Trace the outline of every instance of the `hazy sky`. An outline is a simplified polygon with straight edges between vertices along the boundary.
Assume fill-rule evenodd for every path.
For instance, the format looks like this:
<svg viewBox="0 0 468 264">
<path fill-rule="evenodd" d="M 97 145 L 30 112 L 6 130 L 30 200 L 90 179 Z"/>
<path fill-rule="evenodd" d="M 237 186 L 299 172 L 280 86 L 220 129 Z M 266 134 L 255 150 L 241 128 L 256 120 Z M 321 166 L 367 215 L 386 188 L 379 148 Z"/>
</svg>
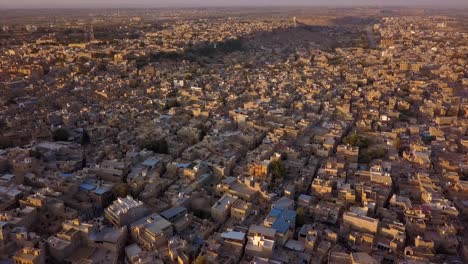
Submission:
<svg viewBox="0 0 468 264">
<path fill-rule="evenodd" d="M 105 7 L 109 8 L 116 7 L 197 7 L 220 6 L 311 6 L 364 6 L 368 5 L 387 6 L 408 6 L 425 5 L 449 7 L 458 6 L 468 6 L 468 0 L 0 0 L 0 8 L 60 8 L 83 7 Z"/>
</svg>

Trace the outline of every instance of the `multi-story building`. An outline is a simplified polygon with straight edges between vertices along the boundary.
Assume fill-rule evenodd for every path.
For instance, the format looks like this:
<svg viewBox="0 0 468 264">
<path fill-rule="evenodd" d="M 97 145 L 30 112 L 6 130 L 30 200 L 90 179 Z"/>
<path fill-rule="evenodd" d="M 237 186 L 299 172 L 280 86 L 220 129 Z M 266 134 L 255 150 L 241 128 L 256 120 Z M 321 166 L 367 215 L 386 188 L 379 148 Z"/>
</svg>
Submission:
<svg viewBox="0 0 468 264">
<path fill-rule="evenodd" d="M 271 257 L 273 253 L 273 250 L 275 246 L 275 238 L 276 230 L 272 228 L 264 227 L 265 226 L 252 225 L 249 229 L 247 237 L 247 243 L 245 249 L 245 253 L 250 256 L 267 257 Z"/>
<path fill-rule="evenodd" d="M 269 160 L 265 160 L 263 161 L 255 162 L 250 164 L 249 167 L 249 173 L 250 175 L 263 180 L 267 179 L 269 171 L 269 169 L 271 161 Z"/>
<path fill-rule="evenodd" d="M 131 224 L 130 229 L 131 235 L 135 240 L 143 249 L 148 250 L 153 250 L 162 245 L 167 243 L 168 239 L 173 235 L 173 228 L 171 223 L 162 217 L 158 214 L 154 213 Z"/>
<path fill-rule="evenodd" d="M 115 227 L 120 227 L 129 225 L 134 222 L 149 214 L 149 209 L 140 201 L 135 200 L 130 196 L 123 198 L 117 198 L 110 206 L 105 209 L 105 218 L 112 223 Z"/>
<path fill-rule="evenodd" d="M 45 262 L 45 254 L 44 250 L 29 247 L 25 247 L 18 251 L 13 257 L 14 263 L 17 264 L 44 264 Z"/>
<path fill-rule="evenodd" d="M 231 207 L 231 218 L 233 218 L 239 221 L 243 222 L 251 214 L 252 210 L 252 204 L 247 202 L 245 202 L 239 199 L 235 200 L 237 201 L 234 201 Z"/>
<path fill-rule="evenodd" d="M 354 230 L 371 233 L 371 234 L 375 234 L 378 232 L 379 224 L 379 220 L 370 217 L 359 215 L 355 213 L 351 212 L 345 212 L 343 215 L 343 225 L 346 227 L 350 226 L 349 227 L 353 230 Z"/>
<path fill-rule="evenodd" d="M 211 214 L 214 220 L 218 222 L 223 222 L 228 218 L 231 211 L 231 208 L 234 203 L 237 199 L 238 198 L 225 194 L 211 207 Z"/>
<path fill-rule="evenodd" d="M 296 222 L 296 215 L 297 215 L 296 211 L 286 209 L 278 208 L 273 208 L 267 216 L 263 222 L 264 226 L 272 228 L 276 230 L 276 236 L 278 243 L 284 245 L 288 239 L 292 237 L 294 230 Z"/>
<path fill-rule="evenodd" d="M 170 222 L 171 222 L 177 232 L 179 232 L 185 229 L 192 222 L 192 218 L 193 218 L 191 213 L 189 213 L 187 208 L 182 206 L 176 206 L 160 213 L 160 215 Z"/>
</svg>

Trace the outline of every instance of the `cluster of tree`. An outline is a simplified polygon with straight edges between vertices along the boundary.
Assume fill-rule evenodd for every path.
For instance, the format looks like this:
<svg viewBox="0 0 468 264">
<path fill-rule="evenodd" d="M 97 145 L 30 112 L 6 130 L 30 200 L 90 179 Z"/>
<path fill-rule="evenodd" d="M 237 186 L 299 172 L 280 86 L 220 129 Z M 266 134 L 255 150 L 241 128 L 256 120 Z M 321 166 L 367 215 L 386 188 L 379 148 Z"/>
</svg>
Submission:
<svg viewBox="0 0 468 264">
<path fill-rule="evenodd" d="M 211 215 L 212 214 L 208 211 L 209 212 L 199 209 L 195 209 L 193 210 L 194 216 L 195 216 L 202 219 L 210 219 Z"/>
<path fill-rule="evenodd" d="M 342 62 L 340 58 L 336 57 L 329 59 L 328 62 L 329 65 L 334 66 L 340 65 Z"/>
<path fill-rule="evenodd" d="M 114 193 L 116 197 L 124 197 L 128 195 L 129 193 L 129 187 L 127 183 L 119 183 L 115 189 L 114 188 Z"/>
<path fill-rule="evenodd" d="M 381 159 L 385 157 L 387 153 L 387 150 L 384 148 L 374 148 L 376 149 L 372 149 L 364 150 L 360 151 L 359 156 L 359 163 L 368 164 L 373 160 L 376 159 Z"/>
<path fill-rule="evenodd" d="M 69 132 L 66 128 L 58 128 L 52 132 L 52 139 L 55 141 L 69 141 L 71 136 Z M 76 142 L 81 144 L 82 145 L 86 145 L 90 143 L 90 138 L 88 133 L 86 132 L 88 131 L 83 131 L 78 142 L 78 138 L 75 139 L 77 139 Z"/>
<path fill-rule="evenodd" d="M 183 60 L 181 59 L 192 61 L 203 61 L 203 57 L 211 57 L 219 53 L 229 53 L 243 50 L 244 48 L 241 40 L 237 39 L 231 39 L 224 42 L 216 43 L 208 43 L 198 46 L 191 46 L 184 52 L 177 52 L 173 51 L 169 52 L 160 52 L 152 54 L 149 60 L 144 62 L 139 65 L 141 67 L 151 62 L 156 62 L 162 60 Z M 139 46 L 142 46 L 141 42 Z"/>
<path fill-rule="evenodd" d="M 296 226 L 301 226 L 305 224 L 305 212 L 303 207 L 298 207 L 296 211 L 297 214 L 296 219 Z"/>
<path fill-rule="evenodd" d="M 5 121 L 1 119 L 0 120 L 0 129 L 8 127 L 7 126 L 7 125 L 6 121 Z"/>
<path fill-rule="evenodd" d="M 91 143 L 91 141 L 88 133 L 86 132 L 88 131 L 83 131 L 83 133 L 80 139 L 80 144 L 83 145 L 87 145 L 87 144 Z"/>
<path fill-rule="evenodd" d="M 136 32 L 134 33 L 127 34 L 129 39 L 138 39 L 140 38 L 140 34 Z"/>
<path fill-rule="evenodd" d="M 68 141 L 68 140 L 70 136 L 69 132 L 64 128 L 58 128 L 52 132 L 52 137 L 54 141 Z"/>
<path fill-rule="evenodd" d="M 397 138 L 393 141 L 393 145 L 399 152 L 403 147 L 403 143 L 402 145 L 401 139 L 400 137 L 396 137 Z"/>
<path fill-rule="evenodd" d="M 354 134 L 348 136 L 343 139 L 343 142 L 346 144 L 357 147 L 363 148 L 367 148 L 369 145 L 369 140 L 366 138 L 357 134 L 358 133 L 354 133 Z"/>
<path fill-rule="evenodd" d="M 427 136 L 423 136 L 422 138 L 422 142 L 423 140 L 424 144 L 430 145 L 432 141 L 436 139 L 436 137 L 434 136 L 430 136 L 431 135 Z"/>
<path fill-rule="evenodd" d="M 165 138 L 157 139 L 146 138 L 141 144 L 140 146 L 143 150 L 144 149 L 150 150 L 156 153 L 164 154 L 168 154 L 168 144 Z"/>
<path fill-rule="evenodd" d="M 80 56 L 79 58 L 78 56 L 78 62 L 82 64 L 86 63 L 91 61 L 92 60 L 88 57 L 84 56 Z"/>
<path fill-rule="evenodd" d="M 102 72 L 103 71 L 107 71 L 107 65 L 104 63 L 100 63 L 96 66 L 97 68 L 97 70 Z"/>
<path fill-rule="evenodd" d="M 202 141 L 206 135 L 207 135 L 209 131 L 209 127 L 208 126 L 204 124 L 200 124 L 198 127 L 199 131 L 200 129 L 199 136 L 199 141 Z"/>
<path fill-rule="evenodd" d="M 286 176 L 287 170 L 282 161 L 278 159 L 279 160 L 273 160 L 270 164 L 270 169 L 274 180 L 283 178 Z"/>
<path fill-rule="evenodd" d="M 63 35 L 78 34 L 84 34 L 86 33 L 83 29 L 79 28 L 68 28 L 64 29 L 61 33 L 65 34 Z"/>
<path fill-rule="evenodd" d="M 231 39 L 217 45 L 220 47 L 218 47 L 221 52 L 225 52 L 226 53 L 238 51 L 243 50 L 243 48 L 242 41 L 238 39 Z"/>
<path fill-rule="evenodd" d="M 206 255 L 201 255 L 199 256 L 195 259 L 193 263 L 196 264 L 204 264 L 208 263 L 208 260 Z"/>
<path fill-rule="evenodd" d="M 398 152 L 399 155 L 401 156 L 403 152 L 407 151 L 409 150 L 409 146 L 407 146 L 403 145 L 403 144 L 400 137 L 396 137 L 396 138 L 393 142 L 393 146 L 395 147 Z M 426 144 L 430 144 L 431 139 L 426 137 L 422 137 L 424 143 Z M 428 140 L 430 141 L 427 141 Z"/>
<path fill-rule="evenodd" d="M 203 46 L 189 49 L 189 53 L 190 53 L 203 56 L 208 56 L 206 57 L 212 56 L 219 52 L 224 53 L 231 53 L 236 51 L 240 51 L 244 49 L 243 44 L 242 46 L 242 41 L 238 39 L 231 39 L 226 41 L 218 43 L 212 44 L 214 43 L 209 43 Z"/>
<path fill-rule="evenodd" d="M 9 148 L 14 147 L 14 145 L 11 141 L 4 137 L 0 136 L 0 149 L 5 149 Z"/>
<path fill-rule="evenodd" d="M 167 59 L 168 60 L 173 60 L 182 59 L 184 54 L 183 54 L 179 52 L 172 51 L 168 52 L 159 52 L 151 55 L 150 60 L 150 62 L 155 62 L 161 60 Z"/>
<path fill-rule="evenodd" d="M 170 99 L 169 101 L 168 99 L 164 107 L 164 110 L 169 110 L 174 107 L 180 107 L 180 104 L 177 99 Z"/>
</svg>

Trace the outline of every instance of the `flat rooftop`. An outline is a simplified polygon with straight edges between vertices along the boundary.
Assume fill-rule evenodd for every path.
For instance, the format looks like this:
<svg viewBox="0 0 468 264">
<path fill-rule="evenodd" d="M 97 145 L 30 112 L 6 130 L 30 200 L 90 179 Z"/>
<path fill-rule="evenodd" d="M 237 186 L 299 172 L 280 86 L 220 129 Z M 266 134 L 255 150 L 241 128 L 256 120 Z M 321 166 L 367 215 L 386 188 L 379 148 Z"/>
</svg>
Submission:
<svg viewBox="0 0 468 264">
<path fill-rule="evenodd" d="M 218 210 L 223 210 L 228 209 L 229 206 L 233 204 L 238 199 L 234 197 L 229 195 L 224 195 L 211 207 Z"/>
</svg>

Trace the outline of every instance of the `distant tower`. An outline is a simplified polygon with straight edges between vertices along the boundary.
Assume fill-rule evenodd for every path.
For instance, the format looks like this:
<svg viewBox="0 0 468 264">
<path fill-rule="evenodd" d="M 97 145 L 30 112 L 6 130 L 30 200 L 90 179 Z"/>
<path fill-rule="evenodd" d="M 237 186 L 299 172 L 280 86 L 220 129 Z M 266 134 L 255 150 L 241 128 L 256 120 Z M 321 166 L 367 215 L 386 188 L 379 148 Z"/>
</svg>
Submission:
<svg viewBox="0 0 468 264">
<path fill-rule="evenodd" d="M 91 25 L 89 35 L 90 42 L 91 41 L 95 40 L 94 29 L 93 25 Z"/>
<path fill-rule="evenodd" d="M 293 17 L 293 24 L 295 28 L 297 25 L 296 17 Z"/>
</svg>

